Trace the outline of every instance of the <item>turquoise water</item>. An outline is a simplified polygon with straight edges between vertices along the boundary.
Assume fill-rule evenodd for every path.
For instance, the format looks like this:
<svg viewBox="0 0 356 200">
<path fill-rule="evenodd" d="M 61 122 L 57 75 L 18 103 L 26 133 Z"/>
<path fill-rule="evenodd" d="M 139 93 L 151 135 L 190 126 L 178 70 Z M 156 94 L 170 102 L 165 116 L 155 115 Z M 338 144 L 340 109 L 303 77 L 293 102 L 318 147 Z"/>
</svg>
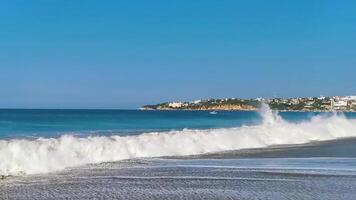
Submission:
<svg viewBox="0 0 356 200">
<path fill-rule="evenodd" d="M 0 137 L 10 138 L 17 137 L 56 137 L 65 134 L 72 134 L 81 136 L 92 135 L 127 135 L 158 131 L 181 130 L 185 128 L 196 129 L 202 129 L 239 126 L 243 124 L 247 124 L 256 123 L 259 119 L 259 114 L 252 112 L 222 112 L 217 115 L 212 115 L 206 112 L 163 111 L 148 111 L 126 110 L 0 110 Z"/>
<path fill-rule="evenodd" d="M 258 112 L 220 112 L 214 116 L 207 111 L 149 111 L 127 110 L 14 110 L 2 109 L 0 112 L 0 138 L 42 137 L 58 137 L 64 134 L 70 134 L 78 136 L 97 135 L 127 135 L 138 134 L 146 132 L 157 132 L 173 130 L 192 129 L 200 129 L 221 128 L 238 127 L 244 125 L 252 125 L 260 122 L 261 118 Z M 320 113 L 306 113 L 287 112 L 279 114 L 288 121 L 295 122 L 307 120 L 316 115 L 320 115 Z M 346 113 L 347 118 L 356 118 L 356 113 Z M 321 114 L 325 116 L 331 114 Z"/>
</svg>

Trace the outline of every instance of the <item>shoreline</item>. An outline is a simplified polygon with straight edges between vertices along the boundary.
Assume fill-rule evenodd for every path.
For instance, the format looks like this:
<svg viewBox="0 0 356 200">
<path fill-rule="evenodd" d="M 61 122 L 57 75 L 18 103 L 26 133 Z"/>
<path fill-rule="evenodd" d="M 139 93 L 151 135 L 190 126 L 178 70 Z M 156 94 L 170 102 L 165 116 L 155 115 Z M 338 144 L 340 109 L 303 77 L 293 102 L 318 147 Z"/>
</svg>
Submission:
<svg viewBox="0 0 356 200">
<path fill-rule="evenodd" d="M 237 112 L 258 112 L 259 109 L 255 108 L 257 109 L 172 109 L 151 109 L 143 108 L 139 108 L 136 110 L 143 111 L 214 111 Z M 306 112 L 325 113 L 335 113 L 333 112 L 342 113 L 356 113 L 356 111 L 348 110 L 344 111 L 332 110 L 274 110 L 272 111 L 285 112 Z"/>
</svg>

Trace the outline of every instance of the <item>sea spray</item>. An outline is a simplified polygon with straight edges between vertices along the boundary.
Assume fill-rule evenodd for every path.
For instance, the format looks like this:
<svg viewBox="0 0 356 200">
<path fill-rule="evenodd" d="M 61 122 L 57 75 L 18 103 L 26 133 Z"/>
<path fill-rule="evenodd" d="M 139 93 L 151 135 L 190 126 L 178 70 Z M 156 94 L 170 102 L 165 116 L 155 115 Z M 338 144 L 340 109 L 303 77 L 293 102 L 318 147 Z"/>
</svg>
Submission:
<svg viewBox="0 0 356 200">
<path fill-rule="evenodd" d="M 356 136 L 356 121 L 348 119 L 342 115 L 316 116 L 307 121 L 296 123 L 287 122 L 280 117 L 277 112 L 272 111 L 266 106 L 262 106 L 261 110 L 262 122 L 258 125 L 216 129 L 198 130 L 185 129 L 181 131 L 159 132 L 155 132 L 132 136 L 102 136 L 82 138 L 75 137 L 71 135 L 64 135 L 59 138 L 41 138 L 34 140 L 22 139 L 0 140 L 0 175 L 11 175 L 44 173 L 56 171 L 71 167 L 94 163 L 108 162 L 117 161 L 125 159 L 155 157 L 166 156 L 178 156 L 193 155 L 233 150 L 268 147 L 272 145 L 293 144 L 301 144 L 316 141 L 323 141 Z"/>
</svg>

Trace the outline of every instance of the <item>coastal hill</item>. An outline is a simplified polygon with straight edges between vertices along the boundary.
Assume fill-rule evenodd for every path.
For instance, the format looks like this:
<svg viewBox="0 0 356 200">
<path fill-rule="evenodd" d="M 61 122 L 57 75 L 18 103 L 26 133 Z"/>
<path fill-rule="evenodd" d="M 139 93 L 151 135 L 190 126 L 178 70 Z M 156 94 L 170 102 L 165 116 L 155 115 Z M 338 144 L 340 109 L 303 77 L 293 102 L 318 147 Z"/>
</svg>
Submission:
<svg viewBox="0 0 356 200">
<path fill-rule="evenodd" d="M 152 105 L 146 105 L 140 108 L 142 110 L 218 110 L 241 111 L 251 111 L 256 110 L 260 107 L 262 103 L 268 104 L 270 108 L 274 110 L 287 111 L 317 111 L 321 112 L 334 111 L 356 111 L 356 96 L 335 96 L 333 97 L 319 97 L 297 98 L 288 98 L 286 99 L 282 98 L 262 99 L 264 98 L 248 99 L 235 98 L 215 99 L 199 100 L 188 102 L 169 102 Z"/>
</svg>

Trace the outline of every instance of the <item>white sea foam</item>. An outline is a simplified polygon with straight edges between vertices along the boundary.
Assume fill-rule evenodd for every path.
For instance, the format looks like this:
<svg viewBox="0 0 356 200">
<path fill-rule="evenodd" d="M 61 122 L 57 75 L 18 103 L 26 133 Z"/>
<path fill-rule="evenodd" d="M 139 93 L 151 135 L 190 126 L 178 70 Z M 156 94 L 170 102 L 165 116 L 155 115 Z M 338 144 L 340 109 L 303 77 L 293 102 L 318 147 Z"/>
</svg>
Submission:
<svg viewBox="0 0 356 200">
<path fill-rule="evenodd" d="M 260 124 L 252 126 L 245 126 L 234 128 L 227 128 L 203 130 L 189 130 L 153 133 L 147 133 L 135 136 L 125 136 L 95 137 L 79 138 L 69 135 L 65 135 L 59 138 L 42 138 L 34 140 L 23 139 L 5 140 L 0 140 L 0 175 L 9 175 L 43 173 L 51 172 L 70 167 L 78 166 L 93 163 L 116 161 L 133 158 L 155 157 L 164 156 L 178 156 L 202 154 L 216 152 L 252 148 L 261 148 L 273 145 L 290 144 L 301 144 L 316 141 L 323 141 L 356 136 L 356 121 L 348 119 L 341 115 L 321 116 L 317 116 L 308 121 L 297 123 L 288 122 L 282 119 L 279 115 L 264 107 L 261 111 L 263 120 Z"/>
</svg>

